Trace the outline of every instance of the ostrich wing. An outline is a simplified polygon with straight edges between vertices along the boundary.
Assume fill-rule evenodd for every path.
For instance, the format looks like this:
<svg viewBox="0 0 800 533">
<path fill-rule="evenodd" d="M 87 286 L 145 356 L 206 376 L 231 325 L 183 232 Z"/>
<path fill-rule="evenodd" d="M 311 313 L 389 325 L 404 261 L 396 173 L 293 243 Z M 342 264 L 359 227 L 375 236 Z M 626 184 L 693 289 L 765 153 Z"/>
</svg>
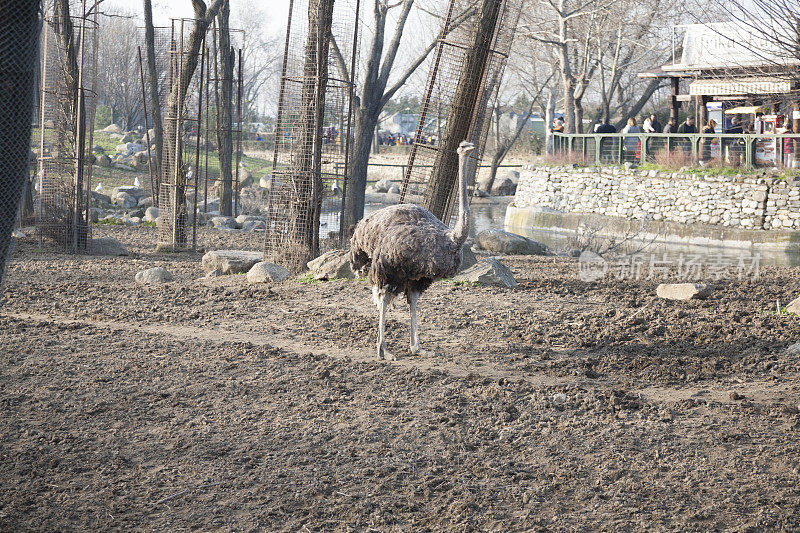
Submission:
<svg viewBox="0 0 800 533">
<path fill-rule="evenodd" d="M 461 262 L 461 251 L 446 228 L 444 230 L 428 224 L 401 224 L 388 229 L 378 243 L 373 256 L 369 276 L 371 284 L 381 287 L 385 287 L 392 292 L 398 293 L 422 281 L 423 290 L 434 280 L 451 276 L 457 272 Z"/>
</svg>

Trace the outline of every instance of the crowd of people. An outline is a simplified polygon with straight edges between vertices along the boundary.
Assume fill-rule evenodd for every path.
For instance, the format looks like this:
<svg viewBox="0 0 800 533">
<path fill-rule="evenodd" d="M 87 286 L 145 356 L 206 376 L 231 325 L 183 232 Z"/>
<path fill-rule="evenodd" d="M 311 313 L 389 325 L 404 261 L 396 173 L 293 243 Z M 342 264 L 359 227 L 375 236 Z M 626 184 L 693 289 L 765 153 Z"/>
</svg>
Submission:
<svg viewBox="0 0 800 533">
<path fill-rule="evenodd" d="M 723 133 L 716 120 L 710 119 L 698 128 L 694 116 L 689 115 L 681 124 L 673 117 L 663 126 L 654 113 L 645 118 L 640 127 L 634 117 L 628 118 L 625 126 L 618 132 L 616 128 L 606 120 L 595 125 L 593 133 L 604 134 L 620 133 L 625 134 L 650 133 L 681 134 L 712 134 Z M 731 125 L 724 134 L 751 134 L 763 132 L 764 114 L 760 112 L 754 115 L 753 120 L 745 122 L 735 115 L 731 120 Z M 776 141 L 782 143 L 783 163 L 787 167 L 793 167 L 795 163 L 795 140 L 789 137 Z M 638 158 L 641 148 L 639 136 L 632 135 L 623 138 L 622 149 L 629 157 Z M 774 134 L 800 134 L 800 131 L 795 131 L 790 120 L 778 117 Z M 713 142 L 703 137 L 700 141 L 700 157 L 704 162 L 712 159 Z M 727 139 L 721 140 L 730 153 L 743 151 L 743 140 Z M 565 123 L 562 117 L 556 117 L 550 128 L 552 132 L 561 133 L 565 132 Z M 684 148 L 689 149 L 692 145 L 687 142 Z"/>
</svg>

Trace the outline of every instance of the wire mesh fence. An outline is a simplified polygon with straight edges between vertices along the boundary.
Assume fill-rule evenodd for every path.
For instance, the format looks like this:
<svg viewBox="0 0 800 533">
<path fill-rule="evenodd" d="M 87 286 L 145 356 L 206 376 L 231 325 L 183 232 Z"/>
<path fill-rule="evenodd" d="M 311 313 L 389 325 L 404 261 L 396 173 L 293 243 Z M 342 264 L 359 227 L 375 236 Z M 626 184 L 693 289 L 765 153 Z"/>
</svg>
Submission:
<svg viewBox="0 0 800 533">
<path fill-rule="evenodd" d="M 163 112 L 164 131 L 158 199 L 159 206 L 158 245 L 160 250 L 178 251 L 196 248 L 197 202 L 199 156 L 202 98 L 206 64 L 205 48 L 202 44 L 206 32 L 199 33 L 196 21 L 189 19 L 173 19 L 170 29 L 165 97 Z"/>
<path fill-rule="evenodd" d="M 40 82 L 41 96 L 38 127 L 37 225 L 40 241 L 44 238 L 73 253 L 91 251 L 91 225 L 90 208 L 92 173 L 92 148 L 93 124 L 97 98 L 96 88 L 97 10 L 88 11 L 86 2 L 81 3 L 81 15 L 71 16 L 66 2 L 57 1 L 46 6 L 41 47 L 42 53 Z"/>
<path fill-rule="evenodd" d="M 322 250 L 340 246 L 343 236 L 339 226 L 344 207 L 343 200 L 347 183 L 355 52 L 357 43 L 359 0 L 310 0 L 294 0 L 291 5 L 286 37 L 275 139 L 275 148 L 272 173 L 268 185 L 267 219 L 264 251 L 265 259 L 281 264 L 294 271 L 299 271 Z"/>
<path fill-rule="evenodd" d="M 451 0 L 440 38 L 435 52 L 418 123 L 401 192 L 400 202 L 420 203 L 443 220 L 448 220 L 456 195 L 458 160 L 456 149 L 460 142 L 468 140 L 476 146 L 469 159 L 467 170 L 469 191 L 474 189 L 475 174 L 480 163 L 491 118 L 491 108 L 500 83 L 519 17 L 522 4 L 521 0 Z"/>
<path fill-rule="evenodd" d="M 6 267 L 12 251 L 12 231 L 21 209 L 26 187 L 30 185 L 31 149 L 32 125 L 34 121 L 34 95 L 38 64 L 39 38 L 41 26 L 39 2 L 26 1 L 6 2 L 3 15 L 0 19 L 0 297 L 2 297 Z"/>
</svg>

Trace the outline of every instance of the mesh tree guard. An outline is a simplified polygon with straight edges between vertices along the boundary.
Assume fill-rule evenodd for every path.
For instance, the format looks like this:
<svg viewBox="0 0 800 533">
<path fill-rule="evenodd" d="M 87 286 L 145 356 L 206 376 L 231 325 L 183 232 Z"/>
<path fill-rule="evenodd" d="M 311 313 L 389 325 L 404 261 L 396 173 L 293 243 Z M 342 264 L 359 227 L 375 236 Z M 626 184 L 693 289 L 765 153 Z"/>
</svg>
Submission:
<svg viewBox="0 0 800 533">
<path fill-rule="evenodd" d="M 88 11 L 84 0 L 81 16 L 70 16 L 67 0 L 57 0 L 46 7 L 44 31 L 42 32 L 41 97 L 38 146 L 39 150 L 37 186 L 37 225 L 40 239 L 45 238 L 73 253 L 89 252 L 91 240 L 90 214 L 93 124 L 97 98 L 96 85 L 97 10 Z"/>
<path fill-rule="evenodd" d="M 205 48 L 202 43 L 205 37 L 205 28 L 193 20 L 181 19 L 171 21 L 165 99 L 163 107 L 164 139 L 162 155 L 159 198 L 159 250 L 176 252 L 196 248 L 196 195 L 198 182 L 199 138 L 205 63 Z"/>
<path fill-rule="evenodd" d="M 40 3 L 27 0 L 6 2 L 3 15 L 0 19 L 0 298 L 3 293 L 5 270 L 12 250 L 12 232 L 21 199 L 30 174 L 31 132 L 34 104 L 34 89 L 38 64 L 38 46 L 41 24 L 39 19 Z"/>
<path fill-rule="evenodd" d="M 481 160 L 491 118 L 492 101 L 496 95 L 513 39 L 523 0 L 451 0 L 441 35 L 447 35 L 438 42 L 422 103 L 421 112 L 401 191 L 400 202 L 420 203 L 442 220 L 449 221 L 456 193 L 458 162 L 456 149 L 462 141 L 468 140 L 476 146 L 470 157 L 468 165 L 468 190 L 473 191 L 476 172 Z M 460 22 L 464 13 L 468 14 L 467 20 Z"/>
<path fill-rule="evenodd" d="M 295 272 L 303 270 L 307 262 L 324 249 L 340 247 L 344 232 L 338 230 L 344 207 L 343 199 L 347 181 L 350 146 L 351 109 L 355 52 L 357 43 L 359 0 L 325 0 L 292 0 L 289 14 L 276 129 L 275 152 L 269 190 L 265 242 L 265 260 L 276 262 Z"/>
</svg>

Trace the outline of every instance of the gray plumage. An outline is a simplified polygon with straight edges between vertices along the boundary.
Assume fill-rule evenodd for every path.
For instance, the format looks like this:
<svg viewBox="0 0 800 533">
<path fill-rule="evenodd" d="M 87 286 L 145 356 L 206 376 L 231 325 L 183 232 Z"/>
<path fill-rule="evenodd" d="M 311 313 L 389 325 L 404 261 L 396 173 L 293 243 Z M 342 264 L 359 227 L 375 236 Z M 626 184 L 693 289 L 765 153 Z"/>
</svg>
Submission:
<svg viewBox="0 0 800 533">
<path fill-rule="evenodd" d="M 378 357 L 393 358 L 385 350 L 384 326 L 387 307 L 394 297 L 404 293 L 411 307 L 411 353 L 425 353 L 419 348 L 416 313 L 416 305 L 419 295 L 438 279 L 450 277 L 458 272 L 462 258 L 462 247 L 468 233 L 469 211 L 466 197 L 465 160 L 474 147 L 471 143 L 463 142 L 459 148 L 459 203 L 456 227 L 452 230 L 428 210 L 412 204 L 404 204 L 389 206 L 373 213 L 358 223 L 351 240 L 350 259 L 352 271 L 367 273 L 379 311 Z"/>
</svg>

